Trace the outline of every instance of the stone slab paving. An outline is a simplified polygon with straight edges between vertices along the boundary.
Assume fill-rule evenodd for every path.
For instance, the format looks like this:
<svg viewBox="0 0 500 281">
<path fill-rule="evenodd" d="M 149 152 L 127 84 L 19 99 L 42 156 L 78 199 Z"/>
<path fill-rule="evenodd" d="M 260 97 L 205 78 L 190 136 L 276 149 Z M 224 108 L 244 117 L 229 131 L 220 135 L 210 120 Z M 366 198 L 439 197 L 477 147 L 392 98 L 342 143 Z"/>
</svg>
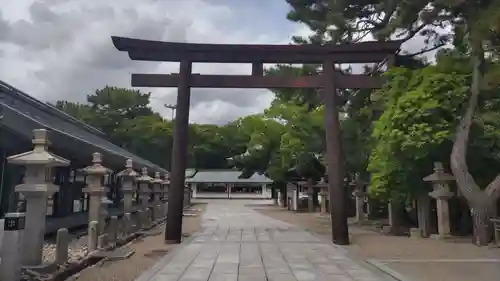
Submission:
<svg viewBox="0 0 500 281">
<path fill-rule="evenodd" d="M 190 243 L 186 245 L 171 258 L 168 263 L 147 280 L 150 281 L 303 281 L 374 281 L 391 280 L 368 268 L 348 258 L 344 249 L 326 242 L 306 231 L 284 222 L 272 219 L 260 214 L 245 206 L 245 201 L 234 201 L 210 200 L 202 219 L 203 230 L 196 234 Z"/>
</svg>

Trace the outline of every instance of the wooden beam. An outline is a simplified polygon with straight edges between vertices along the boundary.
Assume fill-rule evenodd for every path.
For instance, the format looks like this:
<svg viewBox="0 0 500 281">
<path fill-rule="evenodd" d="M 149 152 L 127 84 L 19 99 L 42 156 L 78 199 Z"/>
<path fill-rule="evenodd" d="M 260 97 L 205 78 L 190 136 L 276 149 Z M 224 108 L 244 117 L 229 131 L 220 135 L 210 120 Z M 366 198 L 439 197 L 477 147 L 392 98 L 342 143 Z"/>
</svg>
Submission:
<svg viewBox="0 0 500 281">
<path fill-rule="evenodd" d="M 286 88 L 323 88 L 322 76 L 300 76 L 296 77 L 278 76 L 260 76 L 238 75 L 205 75 L 193 74 L 190 80 L 190 87 L 199 88 L 265 88 L 269 89 Z M 383 84 L 383 77 L 378 76 L 356 75 L 348 75 L 336 74 L 334 78 L 338 88 L 346 88 L 350 89 L 367 88 L 371 89 L 380 88 Z M 132 87 L 177 87 L 179 84 L 179 74 L 132 74 Z"/>
<path fill-rule="evenodd" d="M 120 51 L 137 51 L 168 52 L 182 52 L 186 53 L 197 52 L 204 52 L 208 55 L 216 52 L 241 54 L 250 52 L 271 53 L 286 53 L 289 55 L 300 53 L 305 53 L 310 54 L 314 53 L 324 55 L 334 53 L 351 53 L 374 52 L 394 53 L 400 46 L 403 42 L 402 40 L 386 41 L 367 41 L 355 43 L 333 44 L 326 44 L 322 45 L 312 44 L 295 45 L 291 44 L 262 44 L 258 45 L 254 44 L 217 44 L 168 42 L 138 39 L 122 37 L 112 36 L 112 41 L 115 47 Z M 260 61 L 254 57 L 254 61 Z"/>
<path fill-rule="evenodd" d="M 181 50 L 168 52 L 156 51 L 133 50 L 128 52 L 130 59 L 142 61 L 154 61 L 177 62 L 183 59 L 189 59 L 194 62 L 209 63 L 253 63 L 256 59 L 264 63 L 319 64 L 326 58 L 338 64 L 343 63 L 372 63 L 382 61 L 387 57 L 388 53 L 384 52 L 340 53 L 322 54 L 324 53 L 298 53 L 276 52 L 267 52 L 251 50 L 244 52 L 230 52 L 228 53 L 217 51 L 209 53 L 201 51 L 186 52 Z"/>
</svg>

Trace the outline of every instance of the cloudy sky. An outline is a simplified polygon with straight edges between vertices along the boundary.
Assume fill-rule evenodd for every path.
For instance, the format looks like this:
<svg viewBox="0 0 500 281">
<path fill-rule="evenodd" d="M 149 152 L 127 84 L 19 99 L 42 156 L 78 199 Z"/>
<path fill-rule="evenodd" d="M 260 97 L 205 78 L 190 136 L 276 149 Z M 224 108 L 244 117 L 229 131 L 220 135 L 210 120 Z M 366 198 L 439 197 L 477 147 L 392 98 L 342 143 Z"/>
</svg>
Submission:
<svg viewBox="0 0 500 281">
<path fill-rule="evenodd" d="M 125 53 L 117 51 L 112 45 L 110 36 L 114 35 L 146 39 L 182 42 L 215 43 L 288 43 L 292 35 L 308 34 L 307 28 L 285 20 L 288 7 L 284 0 L 75 0 L 3 0 L 0 12 L 0 79 L 44 101 L 63 99 L 83 102 L 87 94 L 107 85 L 125 87 L 130 87 L 130 73 L 169 73 L 178 71 L 178 64 L 168 63 L 132 62 Z M 267 90 L 195 89 L 192 93 L 191 122 L 223 124 L 244 115 L 260 112 L 269 105 L 272 96 Z M 250 65 L 228 64 L 194 64 L 193 72 L 209 74 L 250 74 Z M 152 92 L 153 107 L 169 119 L 170 111 L 162 107 L 164 103 L 175 103 L 175 89 L 143 89 Z"/>
</svg>

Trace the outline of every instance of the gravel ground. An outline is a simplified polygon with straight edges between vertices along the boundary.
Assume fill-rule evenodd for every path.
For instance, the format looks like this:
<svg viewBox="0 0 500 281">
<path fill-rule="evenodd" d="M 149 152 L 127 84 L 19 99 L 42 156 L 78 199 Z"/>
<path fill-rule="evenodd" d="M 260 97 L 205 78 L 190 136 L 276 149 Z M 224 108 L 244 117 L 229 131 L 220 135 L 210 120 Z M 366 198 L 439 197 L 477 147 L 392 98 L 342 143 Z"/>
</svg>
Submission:
<svg viewBox="0 0 500 281">
<path fill-rule="evenodd" d="M 84 258 L 87 253 L 87 235 L 82 236 L 70 238 L 68 256 L 70 262 L 75 262 L 80 260 Z M 56 246 L 55 242 L 45 242 L 43 250 L 43 263 L 53 262 L 55 259 Z"/>
<path fill-rule="evenodd" d="M 75 281 L 133 281 L 143 272 L 152 266 L 171 249 L 174 245 L 165 245 L 163 233 L 153 236 L 147 236 L 135 241 L 128 246 L 136 251 L 131 257 L 127 259 L 104 262 L 88 268 L 68 280 Z M 199 216 L 188 216 L 183 218 L 183 233 L 192 235 L 201 228 L 201 215 L 205 209 L 205 204 L 194 204 L 188 213 L 197 213 Z M 155 228 L 164 230 L 165 225 L 161 224 Z"/>
<path fill-rule="evenodd" d="M 352 253 L 360 258 L 384 260 L 402 260 L 398 262 L 388 262 L 387 265 L 392 269 L 408 277 L 412 280 L 427 281 L 469 281 L 473 280 L 490 281 L 498 281 L 500 274 L 500 262 L 484 262 L 480 259 L 493 259 L 500 260 L 500 248 L 478 247 L 471 244 L 470 239 L 457 239 L 452 242 L 433 239 L 425 239 L 390 236 L 385 236 L 362 227 L 349 225 L 349 227 L 352 245 L 345 247 Z M 255 210 L 270 217 L 291 223 L 310 230 L 329 240 L 331 239 L 331 225 L 328 219 L 320 218 L 317 213 L 294 213 L 278 207 L 271 207 Z M 472 260 L 477 261 L 451 262 L 442 262 L 430 261 L 435 259 Z M 415 262 L 410 260 L 420 260 Z"/>
</svg>

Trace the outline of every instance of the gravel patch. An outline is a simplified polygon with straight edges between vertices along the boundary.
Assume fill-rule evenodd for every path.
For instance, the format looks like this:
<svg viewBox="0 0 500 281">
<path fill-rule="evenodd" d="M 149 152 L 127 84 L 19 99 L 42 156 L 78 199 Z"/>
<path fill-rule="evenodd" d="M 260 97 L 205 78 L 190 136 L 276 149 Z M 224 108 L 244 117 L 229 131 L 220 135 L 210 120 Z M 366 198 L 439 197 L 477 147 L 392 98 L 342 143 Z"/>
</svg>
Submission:
<svg viewBox="0 0 500 281">
<path fill-rule="evenodd" d="M 80 273 L 68 279 L 68 281 L 133 281 L 149 268 L 153 266 L 158 260 L 170 252 L 175 245 L 165 245 L 163 231 L 165 227 L 165 223 L 159 225 L 149 232 L 156 233 L 151 236 L 145 236 L 130 243 L 126 246 L 130 248 L 136 252 L 130 257 L 126 259 L 101 262 L 80 272 Z M 205 209 L 205 204 L 195 204 L 195 207 L 200 215 L 192 217 L 183 217 L 183 230 L 184 236 L 189 236 L 201 229 L 201 214 Z"/>
<path fill-rule="evenodd" d="M 88 236 L 86 235 L 77 237 L 73 236 L 70 240 L 69 245 L 68 256 L 69 262 L 76 262 L 82 260 L 86 256 L 88 248 L 87 246 Z M 43 263 L 50 263 L 55 261 L 56 246 L 55 242 L 49 241 L 45 241 L 43 248 Z"/>
</svg>

